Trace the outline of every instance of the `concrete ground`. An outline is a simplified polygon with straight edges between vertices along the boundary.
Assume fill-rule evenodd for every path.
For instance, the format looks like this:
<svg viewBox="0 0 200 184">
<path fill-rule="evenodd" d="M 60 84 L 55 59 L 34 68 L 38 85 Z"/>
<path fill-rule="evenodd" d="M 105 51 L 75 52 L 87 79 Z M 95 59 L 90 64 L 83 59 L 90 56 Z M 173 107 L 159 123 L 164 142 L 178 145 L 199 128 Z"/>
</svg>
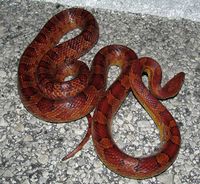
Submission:
<svg viewBox="0 0 200 184">
<path fill-rule="evenodd" d="M 65 162 L 60 161 L 65 154 L 71 151 L 80 141 L 86 131 L 87 123 L 85 118 L 72 123 L 59 125 L 47 123 L 36 118 L 26 111 L 19 98 L 17 88 L 17 72 L 19 60 L 25 48 L 33 39 L 47 20 L 56 13 L 68 7 L 57 3 L 52 3 L 22 0 L 9 0 L 0 2 L 0 74 L 1 78 L 0 83 L 0 168 L 0 183 L 5 184 L 12 184 L 16 183 L 25 184 L 41 184 L 45 183 L 50 184 L 59 184 L 63 183 L 72 184 L 105 184 L 109 183 L 114 184 L 200 184 L 200 122 L 200 25 L 198 15 L 195 21 L 188 17 L 182 18 L 176 15 L 176 19 L 164 17 L 166 15 L 154 15 L 117 11 L 112 11 L 107 8 L 102 10 L 100 7 L 94 9 L 87 7 L 88 10 L 93 13 L 99 23 L 100 31 L 100 37 L 96 46 L 87 54 L 82 59 L 90 66 L 92 60 L 99 49 L 109 44 L 122 44 L 131 48 L 137 53 L 139 57 L 146 56 L 152 57 L 159 62 L 163 70 L 163 83 L 170 79 L 173 75 L 181 71 L 185 72 L 186 76 L 185 83 L 179 94 L 174 98 L 163 102 L 174 117 L 179 125 L 182 138 L 181 148 L 178 156 L 175 162 L 167 171 L 156 177 L 140 181 L 124 178 L 112 172 L 104 166 L 98 158 L 94 150 L 92 140 L 87 143 L 81 152 L 79 152 L 76 156 Z M 129 154 L 138 156 L 152 153 L 159 146 L 158 131 L 152 120 L 139 104 L 132 94 L 129 94 L 116 116 L 113 122 L 113 133 L 114 139 L 121 149 Z M 118 67 L 112 67 L 109 73 L 109 86 L 119 73 Z"/>
<path fill-rule="evenodd" d="M 69 1 L 63 0 L 34 0 L 36 1 L 45 2 L 49 2 L 58 3 L 71 6 L 85 6 L 93 8 L 100 8 L 106 10 L 118 11 L 147 14 L 160 16 L 163 17 L 173 18 L 177 19 L 184 18 L 189 19 L 195 21 L 200 21 L 200 1 L 198 0 L 181 0 L 183 1 L 175 0 L 67 0 Z"/>
</svg>

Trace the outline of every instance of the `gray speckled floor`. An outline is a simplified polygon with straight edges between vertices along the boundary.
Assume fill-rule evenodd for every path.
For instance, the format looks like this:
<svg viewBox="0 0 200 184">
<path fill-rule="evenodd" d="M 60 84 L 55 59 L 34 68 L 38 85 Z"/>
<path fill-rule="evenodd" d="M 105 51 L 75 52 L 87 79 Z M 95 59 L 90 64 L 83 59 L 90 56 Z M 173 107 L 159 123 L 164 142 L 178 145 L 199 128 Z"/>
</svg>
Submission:
<svg viewBox="0 0 200 184">
<path fill-rule="evenodd" d="M 105 10 L 114 10 L 118 11 L 147 14 L 160 16 L 163 17 L 176 18 L 174 19 L 184 18 L 199 22 L 200 20 L 200 1 L 198 0 L 183 0 L 179 1 L 175 0 L 66 0 L 33 0 L 33 1 L 54 2 L 52 3 L 58 2 L 58 3 L 67 5 L 72 6 L 87 6 L 93 8 L 101 8 Z"/>
<path fill-rule="evenodd" d="M 99 22 L 101 35 L 98 44 L 83 58 L 89 65 L 96 52 L 104 46 L 114 43 L 126 45 L 135 50 L 139 56 L 147 56 L 152 57 L 160 63 L 163 69 L 164 79 L 164 83 L 166 81 L 176 73 L 182 71 L 186 72 L 186 77 L 184 85 L 178 96 L 173 99 L 163 102 L 175 118 L 179 124 L 182 137 L 182 142 L 180 152 L 176 161 L 167 171 L 156 177 L 149 179 L 140 181 L 127 179 L 117 175 L 106 168 L 100 161 L 94 151 L 91 140 L 76 156 L 65 162 L 60 161 L 63 156 L 78 144 L 83 136 L 87 126 L 86 118 L 72 123 L 59 125 L 43 122 L 34 117 L 25 110 L 19 99 L 17 91 L 17 69 L 20 57 L 25 48 L 39 31 L 42 26 L 52 15 L 65 8 L 57 4 L 10 0 L 6 1 L 0 2 L 0 74 L 1 78 L 0 83 L 1 88 L 0 105 L 0 183 L 4 184 L 19 183 L 23 184 L 36 183 L 50 183 L 85 184 L 89 183 L 134 184 L 167 184 L 200 184 L 200 176 L 200 104 L 200 23 L 182 19 L 180 20 L 171 20 L 153 16 L 137 14 L 129 14 L 99 10 L 90 10 L 95 16 Z M 159 144 L 158 137 L 158 131 L 152 121 L 131 94 L 130 94 L 116 116 L 113 126 L 113 132 L 114 138 L 120 148 L 132 155 L 143 155 L 154 151 Z M 110 71 L 109 83 L 113 81 L 119 71 L 115 66 Z"/>
</svg>

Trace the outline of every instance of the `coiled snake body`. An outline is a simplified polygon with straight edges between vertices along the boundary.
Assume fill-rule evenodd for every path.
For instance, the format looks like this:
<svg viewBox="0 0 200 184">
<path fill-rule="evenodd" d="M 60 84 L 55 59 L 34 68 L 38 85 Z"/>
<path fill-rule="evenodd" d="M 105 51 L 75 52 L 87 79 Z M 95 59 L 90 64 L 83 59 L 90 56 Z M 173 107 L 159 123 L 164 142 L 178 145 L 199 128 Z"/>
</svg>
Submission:
<svg viewBox="0 0 200 184">
<path fill-rule="evenodd" d="M 21 100 L 28 111 L 43 120 L 56 123 L 73 121 L 87 115 L 91 125 L 91 132 L 96 152 L 105 165 L 115 172 L 123 176 L 139 179 L 147 178 L 158 174 L 164 171 L 172 164 L 176 157 L 179 149 L 181 140 L 179 130 L 174 119 L 167 109 L 157 99 L 165 99 L 175 96 L 180 90 L 184 80 L 184 73 L 179 73 L 173 78 L 163 87 L 160 86 L 161 80 L 161 69 L 158 63 L 153 59 L 146 57 L 138 59 L 133 50 L 121 45 L 110 45 L 103 48 L 94 57 L 90 72 L 86 65 L 78 59 L 92 48 L 98 39 L 99 33 L 98 25 L 95 19 L 88 11 L 78 8 L 72 8 L 63 11 L 52 17 L 44 26 L 36 37 L 24 52 L 20 60 L 18 72 L 18 87 Z M 158 153 L 147 157 L 135 158 L 122 152 L 117 146 L 112 138 L 111 129 L 112 118 L 129 92 L 131 89 L 135 96 L 155 121 L 160 131 L 161 141 L 162 145 Z M 110 65 L 118 65 L 121 69 L 121 74 L 105 93 L 108 70 Z M 77 37 L 59 44 L 58 43 L 62 36 L 75 28 L 83 30 Z M 147 73 L 149 80 L 149 91 L 142 81 L 142 73 Z M 75 78 L 69 81 L 65 81 L 65 77 L 69 75 L 75 76 Z M 88 115 L 95 107 L 93 119 Z M 91 133 L 89 129 L 88 135 Z"/>
</svg>

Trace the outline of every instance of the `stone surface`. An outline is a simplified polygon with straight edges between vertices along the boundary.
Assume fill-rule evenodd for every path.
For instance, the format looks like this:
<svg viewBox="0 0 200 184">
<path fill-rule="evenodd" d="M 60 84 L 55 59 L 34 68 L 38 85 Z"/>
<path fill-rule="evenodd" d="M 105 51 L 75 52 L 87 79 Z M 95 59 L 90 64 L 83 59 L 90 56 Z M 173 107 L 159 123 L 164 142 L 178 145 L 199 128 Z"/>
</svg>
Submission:
<svg viewBox="0 0 200 184">
<path fill-rule="evenodd" d="M 177 19 L 183 18 L 190 19 L 196 21 L 200 21 L 200 1 L 198 0 L 184 0 L 180 1 L 164 0 L 114 0 L 67 0 L 69 1 L 63 0 L 36 0 L 38 1 L 53 2 L 53 3 L 57 2 L 63 4 L 73 6 L 86 6 L 94 8 L 102 8 L 106 10 L 129 12 L 135 13 L 139 13 L 155 15 L 164 17 L 175 18 L 179 18 Z"/>
<path fill-rule="evenodd" d="M 96 16 L 100 29 L 100 39 L 96 46 L 87 54 L 82 59 L 90 66 L 94 56 L 100 48 L 109 44 L 123 44 L 135 50 L 139 57 L 144 56 L 148 56 L 157 60 L 163 69 L 163 84 L 178 72 L 183 71 L 187 74 L 184 85 L 180 93 L 174 98 L 163 102 L 175 118 L 180 128 L 182 138 L 182 142 L 180 152 L 174 164 L 162 175 L 145 180 L 139 181 L 124 178 L 114 173 L 105 167 L 98 158 L 94 150 L 91 139 L 80 153 L 74 157 L 65 162 L 61 162 L 62 157 L 72 150 L 81 140 L 87 128 L 86 117 L 80 120 L 72 123 L 57 125 L 44 122 L 37 119 L 25 110 L 19 98 L 17 88 L 17 70 L 20 57 L 26 47 L 36 35 L 47 20 L 53 15 L 66 7 L 58 4 L 45 3 L 22 0 L 15 1 L 9 0 L 0 2 L 0 48 L 1 52 L 0 57 L 0 73 L 1 77 L 0 84 L 0 159 L 0 183 L 4 184 L 9 183 L 78 183 L 93 184 L 120 183 L 157 184 L 164 183 L 169 180 L 171 183 L 182 184 L 200 184 L 200 161 L 199 157 L 200 153 L 200 136 L 199 132 L 200 112 L 200 25 L 198 22 L 189 21 L 184 19 L 175 20 L 147 15 L 107 11 L 99 9 L 88 9 Z M 113 133 L 114 139 L 121 149 L 132 155 L 146 155 L 152 153 L 159 146 L 158 135 L 158 130 L 151 119 L 131 93 L 122 105 L 114 119 L 113 126 Z M 116 78 L 119 73 L 118 67 L 113 67 L 109 73 L 109 84 Z"/>
</svg>

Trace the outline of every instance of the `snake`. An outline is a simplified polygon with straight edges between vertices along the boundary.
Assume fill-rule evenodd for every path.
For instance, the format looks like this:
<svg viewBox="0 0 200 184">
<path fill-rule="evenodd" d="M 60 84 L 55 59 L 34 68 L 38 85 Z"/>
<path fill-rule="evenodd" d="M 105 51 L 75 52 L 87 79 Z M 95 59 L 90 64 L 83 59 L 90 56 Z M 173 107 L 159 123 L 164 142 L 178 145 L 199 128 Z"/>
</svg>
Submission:
<svg viewBox="0 0 200 184">
<path fill-rule="evenodd" d="M 99 26 L 94 16 L 88 11 L 82 8 L 70 8 L 62 11 L 50 18 L 30 44 L 27 46 L 20 59 L 18 69 L 18 90 L 21 101 L 26 109 L 36 117 L 45 121 L 53 123 L 64 123 L 73 121 L 87 116 L 89 125 L 87 134 L 83 141 L 71 156 L 81 148 L 89 138 L 91 133 L 95 150 L 99 158 L 109 169 L 118 174 L 125 177 L 137 179 L 143 179 L 155 176 L 165 171 L 175 160 L 179 151 L 181 140 L 180 132 L 176 121 L 164 105 L 159 101 L 176 96 L 183 85 L 185 73 L 181 72 L 177 74 L 161 88 L 162 70 L 159 64 L 153 59 L 149 57 L 143 57 L 139 58 L 134 51 L 126 46 L 114 44 L 101 48 L 93 58 L 90 69 L 80 58 L 92 49 L 99 39 Z M 149 114 L 156 124 L 159 130 L 161 143 L 159 150 L 155 153 L 144 157 L 134 157 L 123 152 L 117 145 L 113 139 L 112 134 L 112 120 L 116 113 L 127 96 L 131 91 L 139 102 Z M 118 66 L 121 72 L 117 79 L 107 88 L 107 81 L 109 68 L 114 65 Z M 75 29 L 80 29 L 80 34 L 68 40 L 60 41 L 62 36 Z M 142 77 L 145 73 L 148 78 L 148 87 L 143 83 Z M 67 76 L 72 76 L 70 80 L 66 79 Z M 89 114 L 94 110 L 93 117 Z"/>
</svg>

